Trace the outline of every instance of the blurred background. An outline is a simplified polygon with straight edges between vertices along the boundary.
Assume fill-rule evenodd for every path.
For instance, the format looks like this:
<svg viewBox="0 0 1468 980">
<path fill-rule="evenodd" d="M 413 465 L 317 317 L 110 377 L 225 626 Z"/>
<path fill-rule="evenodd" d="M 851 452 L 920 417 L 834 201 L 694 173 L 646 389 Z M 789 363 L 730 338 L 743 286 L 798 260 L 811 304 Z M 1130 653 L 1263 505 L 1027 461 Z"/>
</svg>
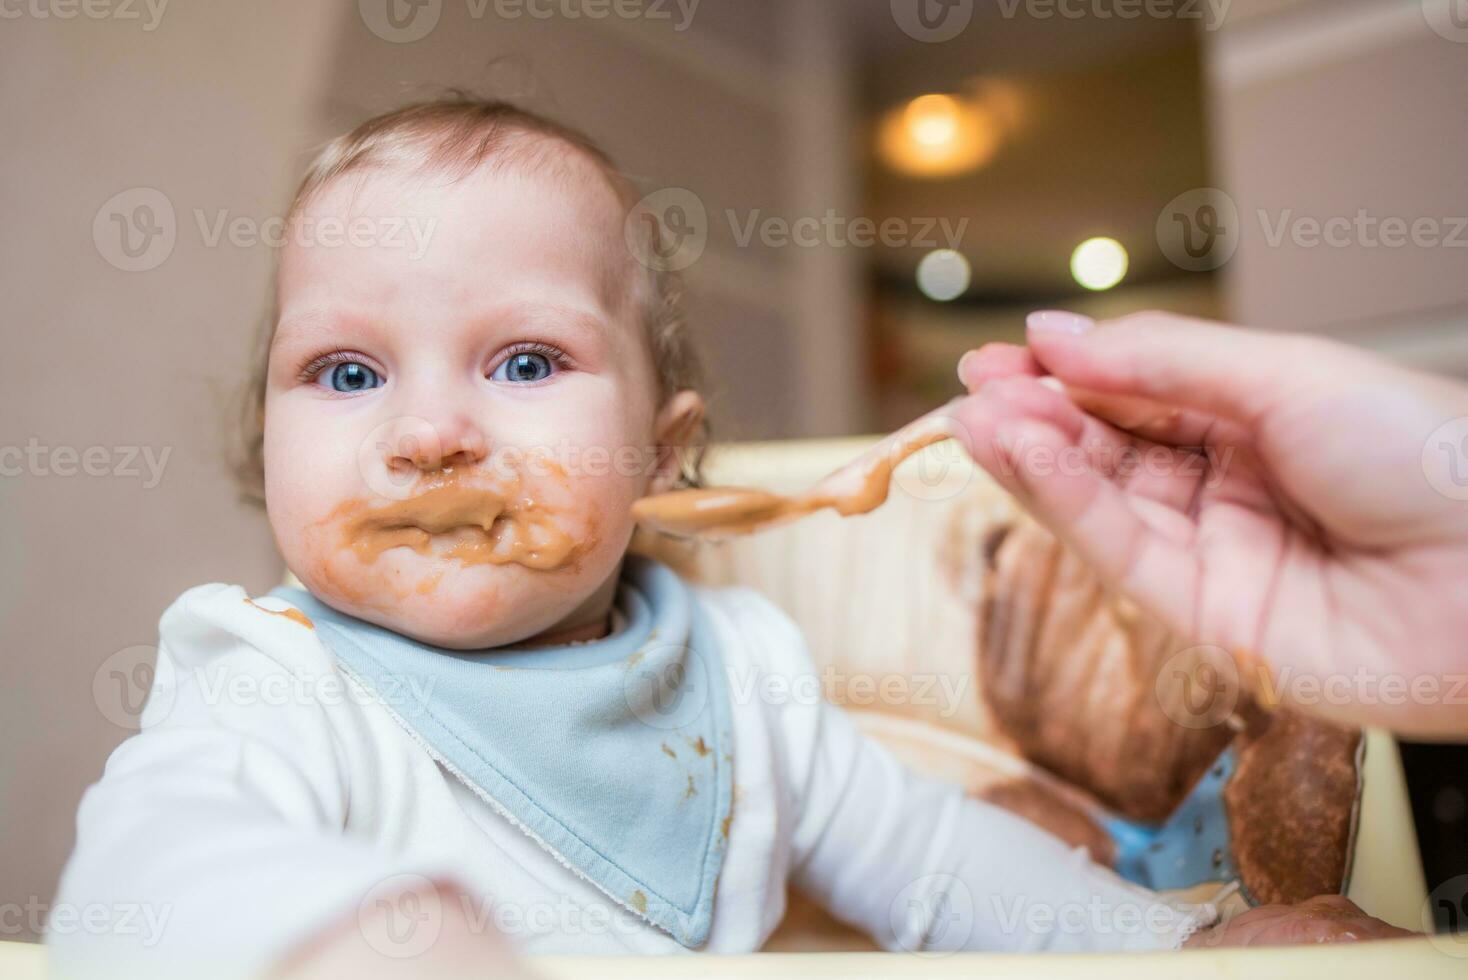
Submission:
<svg viewBox="0 0 1468 980">
<path fill-rule="evenodd" d="M 264 592 L 282 573 L 262 512 L 240 501 L 229 468 L 237 392 L 250 368 L 274 251 L 266 239 L 314 147 L 370 115 L 452 85 L 513 99 L 588 131 L 648 190 L 681 202 L 699 253 L 685 268 L 692 315 L 714 375 L 714 433 L 725 440 L 827 435 L 888 429 L 959 393 L 953 370 L 960 353 L 987 340 L 1019 338 L 1026 311 L 1057 306 L 1103 317 L 1148 307 L 1335 336 L 1438 371 L 1468 377 L 1468 2 L 1458 0 L 293 0 L 225 4 L 159 0 L 0 0 L 0 330 L 0 464 L 0 938 L 33 938 L 73 839 L 74 808 L 132 722 L 108 685 L 142 685 L 159 614 L 184 588 L 219 579 Z M 1468 766 L 1448 748 L 1406 747 L 1429 882 L 1468 871 Z"/>
</svg>

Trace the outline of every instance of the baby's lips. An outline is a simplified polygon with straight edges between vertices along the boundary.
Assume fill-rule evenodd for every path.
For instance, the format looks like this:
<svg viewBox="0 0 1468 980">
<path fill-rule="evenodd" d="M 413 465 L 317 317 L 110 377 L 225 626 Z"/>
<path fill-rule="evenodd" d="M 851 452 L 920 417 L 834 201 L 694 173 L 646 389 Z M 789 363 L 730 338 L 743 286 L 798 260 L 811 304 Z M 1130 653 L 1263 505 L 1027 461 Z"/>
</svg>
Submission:
<svg viewBox="0 0 1468 980">
<path fill-rule="evenodd" d="M 577 535 L 567 528 L 564 513 L 522 493 L 520 486 L 501 487 L 483 474 L 448 470 L 426 477 L 412 496 L 394 502 L 350 501 L 338 507 L 333 515 L 341 526 L 341 543 L 369 563 L 388 550 L 402 546 L 425 557 L 456 562 L 464 566 L 488 564 L 515 564 L 542 571 L 559 569 L 596 544 L 590 526 Z"/>
</svg>

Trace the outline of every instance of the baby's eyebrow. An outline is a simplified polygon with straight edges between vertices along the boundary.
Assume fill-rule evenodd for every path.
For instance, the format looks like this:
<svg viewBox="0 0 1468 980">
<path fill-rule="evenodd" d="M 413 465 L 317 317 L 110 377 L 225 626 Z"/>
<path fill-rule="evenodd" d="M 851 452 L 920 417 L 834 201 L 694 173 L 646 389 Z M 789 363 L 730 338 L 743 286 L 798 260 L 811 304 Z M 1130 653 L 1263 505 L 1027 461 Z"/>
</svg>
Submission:
<svg viewBox="0 0 1468 980">
<path fill-rule="evenodd" d="M 588 349 L 605 342 L 612 333 L 610 318 L 592 306 L 527 300 L 508 303 L 468 315 L 471 329 L 504 332 L 518 328 L 543 331 L 552 339 L 570 345 L 578 345 Z M 319 305 L 292 312 L 279 319 L 272 340 L 272 346 L 288 349 L 311 346 L 324 341 L 317 339 L 329 337 L 335 342 L 349 342 L 345 336 L 359 338 L 358 342 L 367 342 L 383 325 L 353 312 Z"/>
<path fill-rule="evenodd" d="M 528 303 L 512 307 L 506 312 L 512 317 L 532 322 L 538 325 L 563 325 L 576 332 L 586 335 L 587 339 L 593 339 L 604 334 L 608 328 L 608 320 L 594 311 L 580 307 L 546 303 Z"/>
<path fill-rule="evenodd" d="M 283 316 L 276 324 L 274 339 L 279 340 L 282 336 L 291 341 L 296 340 L 298 334 L 310 335 L 339 331 L 343 329 L 351 330 L 365 324 L 356 317 L 323 307 L 312 307 Z"/>
<path fill-rule="evenodd" d="M 565 347 L 572 357 L 589 357 L 596 351 L 621 345 L 621 331 L 616 329 L 613 319 L 594 302 L 581 303 L 579 299 L 569 302 L 558 302 L 527 298 L 515 300 L 484 310 L 473 318 L 473 322 L 486 332 L 506 341 L 538 339 Z"/>
</svg>

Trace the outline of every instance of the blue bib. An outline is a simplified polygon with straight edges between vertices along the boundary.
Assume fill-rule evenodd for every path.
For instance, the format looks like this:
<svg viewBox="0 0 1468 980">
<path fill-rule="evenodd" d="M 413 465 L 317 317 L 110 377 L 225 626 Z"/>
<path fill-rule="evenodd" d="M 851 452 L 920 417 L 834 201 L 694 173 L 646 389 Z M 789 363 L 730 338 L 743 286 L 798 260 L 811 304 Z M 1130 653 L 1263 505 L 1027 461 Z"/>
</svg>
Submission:
<svg viewBox="0 0 1468 980">
<path fill-rule="evenodd" d="M 506 647 L 471 653 L 434 648 L 333 610 L 300 589 L 280 588 L 271 592 L 308 614 L 341 667 L 375 694 L 443 765 L 520 828 L 618 903 L 638 913 L 688 947 L 701 946 L 709 936 L 715 887 L 725 851 L 732 796 L 732 730 L 725 672 L 710 630 L 688 585 L 661 563 L 628 556 L 615 602 L 625 625 L 604 640 L 532 649 Z"/>
</svg>

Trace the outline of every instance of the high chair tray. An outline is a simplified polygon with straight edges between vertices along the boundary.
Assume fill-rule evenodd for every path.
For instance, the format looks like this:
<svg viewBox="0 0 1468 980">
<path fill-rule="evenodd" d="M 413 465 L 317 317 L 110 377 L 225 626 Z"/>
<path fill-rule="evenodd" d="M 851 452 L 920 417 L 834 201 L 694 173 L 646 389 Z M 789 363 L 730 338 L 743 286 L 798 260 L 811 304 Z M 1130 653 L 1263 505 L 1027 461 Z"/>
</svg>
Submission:
<svg viewBox="0 0 1468 980">
<path fill-rule="evenodd" d="M 757 954 L 753 956 L 643 957 L 537 957 L 530 960 L 533 969 L 551 980 L 596 977 L 602 980 L 640 980 L 755 977 L 765 980 L 821 980 L 825 978 L 903 978 L 907 980 L 954 978 L 1077 980 L 1236 980 L 1252 976 L 1275 980 L 1347 980 L 1395 977 L 1428 980 L 1451 977 L 1460 979 L 1468 973 L 1468 960 L 1454 957 L 1425 938 L 1318 947 L 1282 947 L 1144 954 L 1025 956 L 969 953 L 938 957 L 881 953 Z M 1468 956 L 1467 941 L 1459 952 L 1458 956 Z"/>
<path fill-rule="evenodd" d="M 1241 977 L 1271 977 L 1271 980 L 1376 980 L 1382 976 L 1434 980 L 1434 978 L 1462 978 L 1468 972 L 1468 940 L 1459 947 L 1435 945 L 1433 940 L 1418 938 L 1375 942 L 1361 945 L 1193 951 L 1178 954 L 1111 955 L 1111 956 L 1028 956 L 957 954 L 943 957 L 881 953 L 758 954 L 754 956 L 576 957 L 531 957 L 526 960 L 531 969 L 548 980 L 580 980 L 591 975 L 606 980 L 760 977 L 761 980 L 820 980 L 823 978 L 1003 978 L 1236 980 Z M 0 976 L 7 980 L 43 980 L 46 976 L 44 948 L 35 944 L 0 942 Z M 1438 937 L 1437 944 L 1450 944 L 1448 937 Z"/>
</svg>

